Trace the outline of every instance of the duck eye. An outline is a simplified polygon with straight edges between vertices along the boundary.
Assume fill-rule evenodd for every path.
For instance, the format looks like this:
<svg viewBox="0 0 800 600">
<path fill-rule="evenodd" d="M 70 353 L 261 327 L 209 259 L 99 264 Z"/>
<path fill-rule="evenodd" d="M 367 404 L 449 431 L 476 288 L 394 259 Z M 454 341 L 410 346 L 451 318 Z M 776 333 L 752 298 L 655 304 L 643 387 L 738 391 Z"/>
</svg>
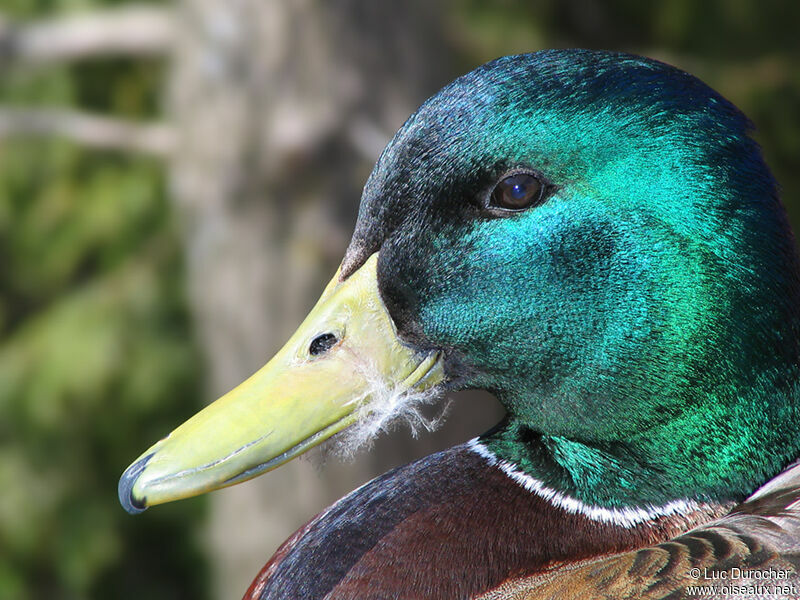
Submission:
<svg viewBox="0 0 800 600">
<path fill-rule="evenodd" d="M 331 333 L 324 333 L 314 338 L 310 344 L 309 352 L 312 356 L 316 356 L 325 352 L 337 343 L 337 337 Z"/>
<path fill-rule="evenodd" d="M 534 176 L 527 173 L 520 173 L 503 178 L 495 187 L 490 197 L 490 206 L 511 210 L 520 210 L 528 208 L 541 200 L 543 193 L 543 184 Z"/>
</svg>

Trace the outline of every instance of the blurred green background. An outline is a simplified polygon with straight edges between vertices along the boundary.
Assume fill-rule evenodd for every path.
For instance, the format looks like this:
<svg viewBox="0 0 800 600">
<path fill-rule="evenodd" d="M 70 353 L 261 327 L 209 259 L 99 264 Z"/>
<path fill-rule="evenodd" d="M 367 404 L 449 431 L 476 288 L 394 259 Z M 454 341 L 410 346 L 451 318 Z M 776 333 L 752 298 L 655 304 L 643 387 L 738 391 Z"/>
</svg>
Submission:
<svg viewBox="0 0 800 600">
<path fill-rule="evenodd" d="M 50 136 L 47 131 L 5 131 L 0 126 L 0 599 L 165 598 L 210 598 L 218 594 L 210 583 L 209 539 L 200 533 L 209 512 L 207 500 L 181 502 L 148 512 L 148 519 L 132 518 L 120 509 L 115 493 L 119 475 L 138 454 L 203 404 L 209 395 L 204 374 L 207 364 L 187 286 L 186 230 L 172 197 L 168 160 L 154 152 L 99 147 L 68 134 Z M 424 36 L 433 36 L 440 67 L 408 100 L 417 104 L 438 86 L 496 56 L 551 47 L 584 47 L 626 50 L 659 58 L 694 73 L 737 104 L 756 124 L 756 136 L 780 184 L 795 230 L 800 226 L 800 79 L 797 25 L 800 21 L 800 2 L 672 0 L 652 3 L 627 0 L 511 1 L 451 0 L 422 13 Z M 2 0 L 0 7 L 0 109 L 77 110 L 134 124 L 165 120 L 165 92 L 173 85 L 170 53 L 113 53 L 31 63 L 15 56 L 2 44 L 4 32 L 46 19 L 78 16 L 127 4 L 119 0 Z M 340 208 L 348 234 L 366 168 L 363 157 L 351 158 L 360 163 L 346 183 L 350 205 Z M 353 18 L 336 26 L 358 38 L 362 24 Z M 297 12 L 319 10 L 319 2 L 297 2 Z M 152 7 L 174 9 L 170 2 L 151 2 Z M 264 176 L 263 186 L 275 185 L 276 177 Z M 329 254 L 336 256 L 343 242 L 338 240 Z M 326 278 L 313 276 L 318 292 Z M 227 597 L 238 597 L 245 589 L 239 586 Z"/>
</svg>

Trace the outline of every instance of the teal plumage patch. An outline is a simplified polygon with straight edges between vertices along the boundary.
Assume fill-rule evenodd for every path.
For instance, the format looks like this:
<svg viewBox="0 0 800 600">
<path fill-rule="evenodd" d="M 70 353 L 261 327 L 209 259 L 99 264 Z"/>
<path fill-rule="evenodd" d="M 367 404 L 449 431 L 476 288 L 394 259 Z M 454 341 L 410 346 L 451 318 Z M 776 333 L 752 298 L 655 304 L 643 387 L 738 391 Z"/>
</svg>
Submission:
<svg viewBox="0 0 800 600">
<path fill-rule="evenodd" d="M 798 395 L 800 276 L 793 240 L 771 176 L 741 112 L 696 78 L 656 61 L 626 55 L 583 51 L 553 51 L 499 59 L 453 82 L 413 114 L 385 150 L 367 183 L 353 241 L 345 260 L 345 274 L 378 249 L 380 291 L 400 332 L 410 344 L 446 350 L 449 370 L 458 387 L 481 387 L 494 391 L 509 410 L 509 420 L 482 440 L 493 453 L 550 486 L 588 504 L 611 507 L 646 504 L 690 497 L 720 501 L 741 499 L 800 454 Z M 520 169 L 537 174 L 550 190 L 542 205 L 503 217 L 486 210 L 487 199 L 503 174 Z"/>
</svg>

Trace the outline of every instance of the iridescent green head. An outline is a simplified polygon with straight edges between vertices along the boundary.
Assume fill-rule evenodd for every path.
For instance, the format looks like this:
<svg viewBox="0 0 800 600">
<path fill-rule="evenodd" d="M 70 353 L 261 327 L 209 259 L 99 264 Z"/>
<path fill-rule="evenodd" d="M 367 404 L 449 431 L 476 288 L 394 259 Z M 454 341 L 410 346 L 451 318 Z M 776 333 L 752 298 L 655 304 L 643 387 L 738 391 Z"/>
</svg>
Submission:
<svg viewBox="0 0 800 600">
<path fill-rule="evenodd" d="M 345 276 L 377 251 L 379 291 L 403 339 L 417 347 L 444 349 L 448 373 L 460 387 L 484 387 L 496 393 L 509 412 L 508 421 L 484 439 L 490 450 L 553 487 L 588 503 L 615 506 L 629 502 L 652 503 L 680 497 L 740 498 L 800 454 L 800 425 L 798 392 L 800 276 L 793 239 L 773 179 L 749 133 L 750 123 L 733 105 L 691 75 L 655 61 L 627 55 L 587 51 L 552 51 L 498 59 L 456 80 L 427 102 L 409 119 L 384 151 L 365 188 L 356 231 L 344 264 Z M 502 203 L 503 181 L 542 188 L 520 206 Z"/>
<path fill-rule="evenodd" d="M 773 180 L 749 131 L 750 124 L 735 107 L 691 75 L 655 61 L 614 53 L 566 50 L 502 58 L 459 78 L 428 101 L 407 121 L 382 154 L 365 188 L 355 234 L 340 271 L 300 329 L 265 368 L 146 451 L 124 474 L 119 486 L 121 503 L 130 511 L 236 483 L 273 468 L 339 432 L 398 410 L 444 386 L 493 390 L 509 412 L 507 419 L 473 446 L 532 487 L 594 511 L 625 524 L 684 505 L 683 499 L 735 502 L 800 455 L 800 375 L 800 271 L 793 240 Z"/>
</svg>

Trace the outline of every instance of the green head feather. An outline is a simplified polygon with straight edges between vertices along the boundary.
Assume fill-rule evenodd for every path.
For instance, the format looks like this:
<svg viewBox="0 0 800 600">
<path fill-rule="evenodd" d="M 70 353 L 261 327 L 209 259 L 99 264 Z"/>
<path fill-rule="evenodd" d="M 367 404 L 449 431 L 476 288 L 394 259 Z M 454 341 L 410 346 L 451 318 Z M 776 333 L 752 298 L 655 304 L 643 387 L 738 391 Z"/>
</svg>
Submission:
<svg viewBox="0 0 800 600">
<path fill-rule="evenodd" d="M 741 498 L 800 454 L 799 376 L 800 272 L 793 240 L 773 179 L 749 133 L 750 123 L 734 106 L 697 79 L 663 63 L 627 55 L 586 51 L 552 51 L 498 59 L 460 78 L 425 103 L 405 124 L 383 153 L 366 186 L 356 231 L 344 264 L 345 275 L 379 249 L 379 290 L 401 334 L 410 344 L 444 349 L 455 385 L 493 390 L 509 412 L 507 420 L 483 439 L 491 451 L 552 487 L 587 503 L 608 506 L 653 503 L 684 497 L 720 500 Z M 504 214 L 487 210 L 487 199 L 500 178 L 518 168 L 536 174 L 549 185 L 546 201 L 527 210 Z"/>
</svg>

